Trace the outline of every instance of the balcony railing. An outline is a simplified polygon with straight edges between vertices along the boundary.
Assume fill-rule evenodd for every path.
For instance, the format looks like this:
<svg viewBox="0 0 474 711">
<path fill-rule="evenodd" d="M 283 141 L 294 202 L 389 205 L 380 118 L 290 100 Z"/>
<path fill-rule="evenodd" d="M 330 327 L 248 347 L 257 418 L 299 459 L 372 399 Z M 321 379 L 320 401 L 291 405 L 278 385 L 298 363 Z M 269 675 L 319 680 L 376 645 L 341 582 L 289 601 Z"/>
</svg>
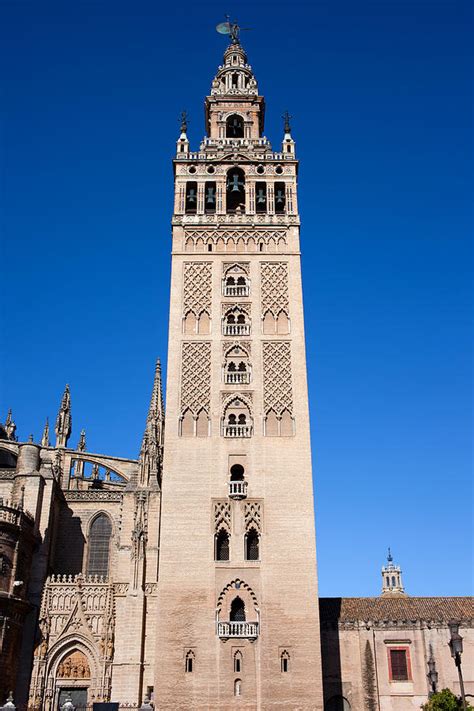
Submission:
<svg viewBox="0 0 474 711">
<path fill-rule="evenodd" d="M 250 373 L 245 371 L 246 372 L 228 372 L 228 370 L 225 374 L 225 383 L 230 384 L 249 384 L 250 380 Z"/>
<path fill-rule="evenodd" d="M 237 336 L 250 335 L 250 324 L 246 323 L 247 324 L 232 324 L 224 323 L 224 335 Z"/>
<path fill-rule="evenodd" d="M 254 639 L 258 637 L 259 627 L 259 622 L 249 622 L 243 621 L 241 622 L 218 622 L 217 631 L 218 636 L 223 639 L 234 638 L 243 638 Z"/>
<path fill-rule="evenodd" d="M 229 481 L 229 497 L 235 499 L 243 499 L 247 497 L 247 485 L 248 485 L 247 481 Z"/>
<path fill-rule="evenodd" d="M 245 297 L 249 296 L 249 285 L 224 285 L 224 296 L 235 297 Z"/>
<path fill-rule="evenodd" d="M 224 437 L 235 438 L 242 438 L 251 437 L 252 433 L 252 425 L 224 425 Z"/>
</svg>

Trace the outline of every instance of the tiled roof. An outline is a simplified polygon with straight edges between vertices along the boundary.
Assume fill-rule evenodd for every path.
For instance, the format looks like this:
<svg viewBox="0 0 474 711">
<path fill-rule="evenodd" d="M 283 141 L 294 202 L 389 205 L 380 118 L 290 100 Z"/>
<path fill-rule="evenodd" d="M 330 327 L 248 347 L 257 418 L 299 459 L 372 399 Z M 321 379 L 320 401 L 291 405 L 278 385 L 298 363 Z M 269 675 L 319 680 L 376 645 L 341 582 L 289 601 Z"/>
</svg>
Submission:
<svg viewBox="0 0 474 711">
<path fill-rule="evenodd" d="M 447 622 L 452 619 L 461 620 L 474 620 L 474 597 L 398 597 L 382 596 L 380 597 L 354 598 L 320 598 L 319 602 L 321 621 L 330 622 L 377 621 L 387 621 L 436 620 Z"/>
</svg>

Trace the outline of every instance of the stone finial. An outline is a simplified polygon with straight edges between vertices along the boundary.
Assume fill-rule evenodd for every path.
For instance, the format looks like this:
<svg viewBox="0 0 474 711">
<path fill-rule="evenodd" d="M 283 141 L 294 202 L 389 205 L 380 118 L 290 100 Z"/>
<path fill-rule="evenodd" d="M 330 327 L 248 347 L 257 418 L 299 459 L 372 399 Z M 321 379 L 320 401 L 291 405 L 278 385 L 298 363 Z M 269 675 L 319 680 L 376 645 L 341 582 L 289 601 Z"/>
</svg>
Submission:
<svg viewBox="0 0 474 711">
<path fill-rule="evenodd" d="M 161 471 L 164 429 L 164 411 L 162 385 L 161 363 L 157 358 L 155 369 L 155 375 L 151 399 L 143 438 L 140 452 L 139 463 L 139 484 L 146 486 L 157 481 L 161 478 Z"/>
<path fill-rule="evenodd" d="M 49 420 L 47 417 L 46 420 L 41 440 L 41 446 L 44 447 L 48 447 L 50 446 L 49 433 Z"/>
<path fill-rule="evenodd" d="M 284 119 L 284 133 L 287 134 L 291 135 L 291 129 L 290 120 L 292 117 L 289 113 L 287 109 L 283 114 L 282 118 Z"/>
<path fill-rule="evenodd" d="M 12 417 L 12 411 L 13 410 L 9 409 L 7 415 L 3 428 L 6 438 L 11 441 L 16 441 L 16 425 Z"/>
<path fill-rule="evenodd" d="M 406 596 L 402 582 L 402 572 L 400 567 L 394 564 L 390 548 L 388 548 L 387 563 L 381 570 L 382 578 L 382 591 L 381 593 L 384 597 L 388 595 L 393 596 L 402 597 Z"/>
<path fill-rule="evenodd" d="M 188 123 L 188 116 L 186 110 L 181 111 L 181 121 L 180 126 L 181 134 L 182 134 L 186 135 L 187 131 Z"/>
<path fill-rule="evenodd" d="M 77 451 L 78 451 L 82 452 L 86 450 L 86 434 L 85 429 L 82 429 L 80 435 L 79 441 L 77 445 Z"/>
<path fill-rule="evenodd" d="M 56 447 L 66 447 L 72 428 L 71 405 L 71 401 L 69 385 L 66 385 L 57 417 L 55 430 L 56 436 Z"/>
<path fill-rule="evenodd" d="M 13 700 L 13 693 L 11 690 L 5 704 L 2 708 L 3 709 L 8 709 L 12 711 L 16 711 L 16 707 Z"/>
<path fill-rule="evenodd" d="M 33 433 L 30 433 L 28 440 L 28 443 L 34 443 L 34 438 Z"/>
</svg>

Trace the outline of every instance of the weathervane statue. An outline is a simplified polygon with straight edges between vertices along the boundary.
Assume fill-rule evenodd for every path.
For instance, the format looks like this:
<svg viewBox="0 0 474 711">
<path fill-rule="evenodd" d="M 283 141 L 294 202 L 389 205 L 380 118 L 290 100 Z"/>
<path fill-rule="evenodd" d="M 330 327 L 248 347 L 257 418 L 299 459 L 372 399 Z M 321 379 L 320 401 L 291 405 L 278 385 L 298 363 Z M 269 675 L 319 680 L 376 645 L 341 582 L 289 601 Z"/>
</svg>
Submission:
<svg viewBox="0 0 474 711">
<path fill-rule="evenodd" d="M 226 14 L 226 22 L 220 23 L 216 26 L 216 31 L 220 34 L 231 36 L 230 37 L 233 44 L 239 44 L 239 35 L 241 31 L 246 31 L 252 28 L 244 28 L 240 27 L 236 21 L 230 21 L 230 16 Z"/>
</svg>

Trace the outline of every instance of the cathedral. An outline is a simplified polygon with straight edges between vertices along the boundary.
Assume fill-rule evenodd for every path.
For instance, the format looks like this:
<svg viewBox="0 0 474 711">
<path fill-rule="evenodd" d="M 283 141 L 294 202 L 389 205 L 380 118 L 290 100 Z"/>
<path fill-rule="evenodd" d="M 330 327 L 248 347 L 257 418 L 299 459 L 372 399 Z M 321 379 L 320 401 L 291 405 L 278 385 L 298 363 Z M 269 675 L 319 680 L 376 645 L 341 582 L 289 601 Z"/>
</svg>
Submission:
<svg viewBox="0 0 474 711">
<path fill-rule="evenodd" d="M 416 711 L 433 690 L 449 687 L 459 696 L 461 682 L 448 645 L 452 634 L 463 635 L 464 691 L 474 693 L 474 610 L 471 598 L 416 598 L 405 594 L 400 569 L 390 554 L 382 572 L 381 595 L 369 598 L 319 598 L 318 593 L 301 273 L 296 148 L 287 114 L 281 144 L 275 151 L 264 134 L 265 102 L 235 26 L 228 24 L 230 41 L 205 101 L 205 137 L 196 152 L 190 148 L 184 114 L 174 162 L 169 340 L 165 413 L 160 362 L 156 366 L 151 398 L 138 460 L 88 451 L 84 430 L 71 441 L 73 408 L 69 386 L 64 389 L 53 431 L 47 422 L 40 442 L 19 439 L 11 410 L 0 429 L 0 702 L 31 711 L 122 709 L 204 710 L 227 709 L 288 709 L 294 711 Z"/>
</svg>

